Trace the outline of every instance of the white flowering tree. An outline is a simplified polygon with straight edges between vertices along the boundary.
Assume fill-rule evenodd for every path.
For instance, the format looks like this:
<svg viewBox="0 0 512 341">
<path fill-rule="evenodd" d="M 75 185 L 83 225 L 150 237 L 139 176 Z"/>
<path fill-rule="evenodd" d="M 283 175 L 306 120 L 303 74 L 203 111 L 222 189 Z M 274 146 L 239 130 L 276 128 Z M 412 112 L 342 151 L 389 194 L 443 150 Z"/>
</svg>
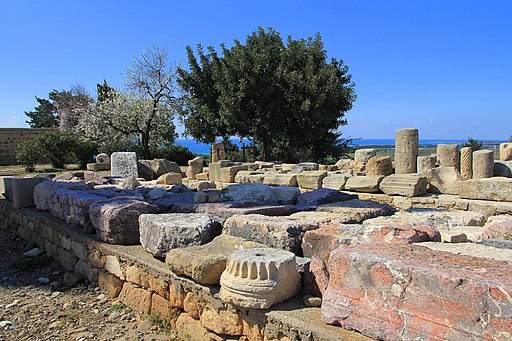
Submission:
<svg viewBox="0 0 512 341">
<path fill-rule="evenodd" d="M 122 136 L 134 139 L 139 143 L 142 158 L 150 158 L 150 146 L 156 146 L 166 143 L 172 143 L 175 138 L 175 128 L 173 121 L 176 100 L 174 96 L 176 75 L 176 67 L 169 65 L 167 50 L 154 45 L 151 49 L 144 50 L 140 58 L 135 58 L 133 64 L 125 71 L 125 81 L 128 91 L 123 91 L 119 89 L 111 89 L 106 96 L 97 102 L 95 109 L 88 114 L 82 115 L 77 128 L 86 136 L 100 143 L 110 142 Z"/>
</svg>

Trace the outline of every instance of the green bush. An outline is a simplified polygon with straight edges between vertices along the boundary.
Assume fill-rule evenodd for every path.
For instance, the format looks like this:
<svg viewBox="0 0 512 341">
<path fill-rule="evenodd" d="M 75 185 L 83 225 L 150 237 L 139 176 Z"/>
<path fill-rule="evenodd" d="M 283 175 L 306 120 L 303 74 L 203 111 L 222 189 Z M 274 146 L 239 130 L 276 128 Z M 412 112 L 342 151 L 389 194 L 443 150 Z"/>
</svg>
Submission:
<svg viewBox="0 0 512 341">
<path fill-rule="evenodd" d="M 70 163 L 74 158 L 73 152 L 75 148 L 76 141 L 76 137 L 66 132 L 56 131 L 54 132 L 50 132 L 43 135 L 38 138 L 38 142 L 42 153 L 50 162 L 53 168 L 64 168 L 66 163 Z"/>
<path fill-rule="evenodd" d="M 39 161 L 41 157 L 41 150 L 38 143 L 37 139 L 21 142 L 17 147 L 16 152 L 16 160 L 25 166 L 25 170 L 32 173 L 35 169 L 35 163 Z"/>
<path fill-rule="evenodd" d="M 468 137 L 468 141 L 461 146 L 464 147 L 471 147 L 472 149 L 472 151 L 476 151 L 481 150 L 483 145 L 483 141 L 478 141 L 478 140 L 471 137 Z"/>
<path fill-rule="evenodd" d="M 167 146 L 163 146 L 158 148 L 154 147 L 151 150 L 151 154 L 153 158 L 164 158 L 171 161 L 176 162 L 179 166 L 184 166 L 188 165 L 188 161 L 196 157 L 197 156 L 186 147 L 178 145 L 169 145 Z"/>
<path fill-rule="evenodd" d="M 98 148 L 97 144 L 90 140 L 80 138 L 76 138 L 71 149 L 72 154 L 75 160 L 74 161 L 79 164 L 80 169 L 86 169 L 88 163 L 94 162 L 93 156 L 98 153 Z"/>
</svg>

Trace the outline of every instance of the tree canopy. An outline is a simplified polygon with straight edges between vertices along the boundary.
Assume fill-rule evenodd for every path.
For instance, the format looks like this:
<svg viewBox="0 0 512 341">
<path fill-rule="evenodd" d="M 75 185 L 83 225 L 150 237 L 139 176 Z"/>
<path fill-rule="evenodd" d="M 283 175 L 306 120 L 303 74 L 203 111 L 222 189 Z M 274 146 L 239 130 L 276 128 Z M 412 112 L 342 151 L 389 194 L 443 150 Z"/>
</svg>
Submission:
<svg viewBox="0 0 512 341">
<path fill-rule="evenodd" d="M 278 156 L 288 159 L 306 158 L 319 160 L 329 154 L 335 153 L 341 142 L 338 128 L 346 123 L 344 115 L 351 107 L 356 98 L 353 82 L 344 61 L 333 58 L 329 61 L 320 35 L 306 39 L 295 40 L 290 35 L 285 43 L 278 32 L 270 28 L 266 30 L 260 28 L 248 36 L 244 44 L 236 40 L 231 48 L 221 45 L 222 56 L 211 46 L 206 51 L 199 44 L 195 53 L 191 47 L 187 46 L 189 70 L 179 69 L 179 83 L 185 94 L 181 113 L 187 134 L 202 142 L 211 143 L 217 137 L 236 136 L 249 138 L 262 147 L 265 160 L 270 160 L 278 149 L 284 153 Z"/>
<path fill-rule="evenodd" d="M 59 119 L 57 111 L 52 101 L 43 98 L 35 97 L 39 105 L 35 107 L 33 111 L 25 111 L 25 115 L 30 119 L 26 121 L 30 126 L 32 128 L 53 128 L 59 126 Z"/>
</svg>

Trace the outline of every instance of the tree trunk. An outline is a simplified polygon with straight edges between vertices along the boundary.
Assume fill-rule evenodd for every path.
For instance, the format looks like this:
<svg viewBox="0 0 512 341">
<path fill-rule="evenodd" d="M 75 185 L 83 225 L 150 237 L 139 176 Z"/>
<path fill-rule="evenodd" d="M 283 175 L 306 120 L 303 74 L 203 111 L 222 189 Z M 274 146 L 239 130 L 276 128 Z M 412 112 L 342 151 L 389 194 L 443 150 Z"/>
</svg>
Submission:
<svg viewBox="0 0 512 341">
<path fill-rule="evenodd" d="M 263 137 L 263 147 L 264 157 L 264 161 L 268 162 L 271 161 L 272 156 L 271 153 L 272 143 L 272 139 L 270 135 L 266 134 Z"/>
<path fill-rule="evenodd" d="M 144 133 L 142 135 L 142 159 L 150 159 L 151 157 L 149 147 L 149 135 Z"/>
</svg>

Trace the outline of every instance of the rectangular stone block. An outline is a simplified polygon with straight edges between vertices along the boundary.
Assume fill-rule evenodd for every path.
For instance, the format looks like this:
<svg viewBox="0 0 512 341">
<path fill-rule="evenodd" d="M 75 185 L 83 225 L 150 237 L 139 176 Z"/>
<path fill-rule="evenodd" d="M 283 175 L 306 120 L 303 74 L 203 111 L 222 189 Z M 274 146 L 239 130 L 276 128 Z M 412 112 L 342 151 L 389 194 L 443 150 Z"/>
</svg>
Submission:
<svg viewBox="0 0 512 341">
<path fill-rule="evenodd" d="M 380 182 L 379 187 L 385 194 L 390 195 L 397 195 L 401 196 L 412 197 L 422 195 L 427 192 L 427 186 L 428 182 L 426 176 L 422 176 L 418 174 L 413 173 L 411 174 L 394 174 L 386 177 Z"/>
<path fill-rule="evenodd" d="M 12 195 L 13 207 L 16 209 L 35 206 L 34 202 L 33 193 L 35 186 L 40 183 L 48 179 L 44 178 L 12 178 Z"/>
<path fill-rule="evenodd" d="M 249 168 L 248 167 L 247 165 L 235 165 L 237 166 L 224 167 L 220 168 L 220 181 L 228 183 L 234 183 L 235 181 L 236 174 L 240 171 L 245 171 Z"/>
<path fill-rule="evenodd" d="M 345 189 L 358 192 L 374 193 L 379 192 L 379 186 L 380 182 L 384 179 L 384 176 L 377 175 L 373 176 L 355 176 L 349 177 L 345 185 Z"/>
<path fill-rule="evenodd" d="M 0 195 L 4 197 L 6 199 L 10 201 L 12 201 L 12 180 L 16 177 L 12 176 L 4 176 L 0 177 Z"/>
<path fill-rule="evenodd" d="M 117 176 L 125 178 L 125 177 L 134 176 L 138 177 L 137 156 L 135 152 L 114 152 L 111 156 L 111 176 Z"/>
<path fill-rule="evenodd" d="M 506 262 L 430 250 L 424 247 L 415 245 L 405 245 L 375 244 L 360 244 L 352 248 L 338 248 L 331 253 L 329 260 L 329 270 L 331 277 L 322 301 L 322 314 L 325 322 L 356 330 L 375 339 L 396 340 L 411 339 L 432 340 L 450 340 L 495 339 L 499 336 L 505 339 L 512 334 L 512 301 L 509 296 L 512 291 L 512 264 Z"/>
<path fill-rule="evenodd" d="M 271 174 L 266 174 L 263 183 L 268 185 L 275 186 L 289 186 L 296 187 L 298 186 L 297 179 L 297 174 L 287 174 L 273 173 L 269 173 Z"/>
<path fill-rule="evenodd" d="M 322 180 L 327 176 L 327 172 L 325 171 L 304 171 L 306 172 L 302 172 L 297 175 L 297 182 L 299 187 L 305 189 L 315 189 L 322 188 Z"/>
<path fill-rule="evenodd" d="M 322 188 L 325 188 L 337 190 L 343 190 L 345 189 L 345 185 L 349 176 L 346 174 L 328 174 L 322 181 Z"/>
<path fill-rule="evenodd" d="M 226 160 L 222 160 L 217 162 L 212 162 L 210 163 L 208 168 L 209 176 L 209 180 L 212 181 L 222 181 L 221 178 L 221 168 L 227 167 L 234 166 L 234 162 L 233 162 Z"/>
<path fill-rule="evenodd" d="M 151 310 L 152 297 L 152 293 L 144 289 L 137 287 L 130 283 L 125 282 L 119 295 L 119 301 L 120 301 L 127 306 L 137 311 L 141 312 L 145 314 L 149 314 Z"/>
<path fill-rule="evenodd" d="M 100 270 L 98 273 L 98 287 L 107 292 L 107 295 L 111 298 L 117 298 L 122 289 L 124 281 L 113 275 L 108 272 Z"/>
<path fill-rule="evenodd" d="M 457 191 L 461 198 L 472 199 L 476 199 L 498 201 L 505 201 L 512 202 L 512 178 L 494 177 L 493 178 L 473 179 L 459 182 L 457 186 Z"/>
</svg>

